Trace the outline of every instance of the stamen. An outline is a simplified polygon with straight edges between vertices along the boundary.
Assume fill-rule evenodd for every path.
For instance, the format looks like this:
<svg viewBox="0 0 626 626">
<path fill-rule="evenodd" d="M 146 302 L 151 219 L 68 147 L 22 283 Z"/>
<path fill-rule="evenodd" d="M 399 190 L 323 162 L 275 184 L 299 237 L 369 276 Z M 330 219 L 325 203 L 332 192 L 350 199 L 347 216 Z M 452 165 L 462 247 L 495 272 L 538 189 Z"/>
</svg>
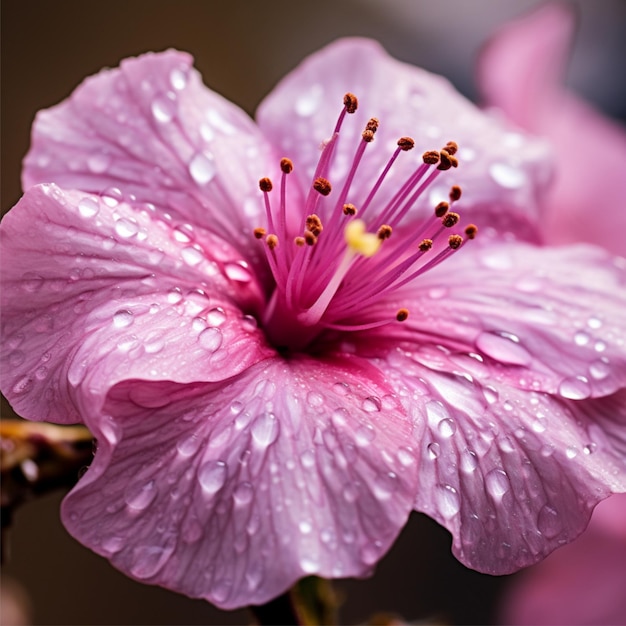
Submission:
<svg viewBox="0 0 626 626">
<path fill-rule="evenodd" d="M 296 246 L 301 247 L 303 247 L 304 246 L 306 242 L 304 237 L 300 236 L 298 236 L 294 238 L 294 242 Z"/>
<path fill-rule="evenodd" d="M 344 95 L 343 102 L 347 113 L 351 114 L 355 113 L 358 107 L 358 100 L 356 96 L 349 92 Z"/>
<path fill-rule="evenodd" d="M 409 314 L 409 310 L 405 308 L 402 308 L 397 311 L 396 315 L 396 319 L 397 321 L 402 322 L 408 319 Z"/>
<path fill-rule="evenodd" d="M 332 189 L 331 183 L 326 179 L 322 177 L 319 177 L 314 180 L 313 189 L 319 193 L 323 196 L 328 196 Z"/>
<path fill-rule="evenodd" d="M 420 242 L 419 247 L 420 251 L 425 252 L 431 249 L 432 249 L 433 243 L 432 239 L 424 239 Z"/>
<path fill-rule="evenodd" d="M 286 174 L 292 173 L 293 169 L 293 162 L 288 158 L 282 158 L 280 162 L 280 167 L 282 172 Z"/>
<path fill-rule="evenodd" d="M 436 217 L 442 218 L 449 210 L 449 205 L 448 203 L 444 201 L 445 202 L 440 202 L 435 208 L 434 212 Z"/>
<path fill-rule="evenodd" d="M 267 193 L 271 191 L 273 187 L 271 180 L 266 177 L 259 180 L 259 186 L 261 190 L 265 193 Z"/>
<path fill-rule="evenodd" d="M 258 239 L 262 239 L 266 234 L 266 229 L 265 229 L 261 227 L 258 227 L 254 229 L 253 233 L 255 238 Z"/>
<path fill-rule="evenodd" d="M 414 148 L 415 143 L 413 139 L 409 137 L 402 137 L 398 140 L 397 144 L 400 148 L 400 149 L 404 151 L 408 151 Z"/>
<path fill-rule="evenodd" d="M 279 241 L 278 237 L 274 234 L 271 234 L 266 237 L 265 241 L 267 245 L 270 250 L 274 250 L 278 245 Z"/>
<path fill-rule="evenodd" d="M 458 150 L 458 145 L 457 143 L 453 141 L 449 141 L 444 148 L 449 155 L 455 155 Z"/>
<path fill-rule="evenodd" d="M 311 232 L 315 237 L 319 236 L 323 230 L 322 220 L 315 214 L 311 214 L 306 219 L 306 226 L 307 230 Z"/>
<path fill-rule="evenodd" d="M 357 210 L 355 206 L 352 204 L 348 203 L 343 205 L 343 211 L 344 215 L 346 215 L 353 216 L 357 214 Z"/>
<path fill-rule="evenodd" d="M 312 232 L 308 230 L 307 229 L 304 233 L 304 239 L 305 243 L 309 246 L 313 246 L 317 243 L 317 239 L 316 235 Z"/>
<path fill-rule="evenodd" d="M 387 225 L 382 225 L 378 230 L 377 235 L 380 240 L 384 240 L 388 239 L 391 235 L 392 234 L 392 230 L 391 226 Z"/>
<path fill-rule="evenodd" d="M 460 235 L 454 234 L 456 235 L 451 235 L 448 240 L 449 244 L 449 247 L 453 249 L 458 249 L 461 245 L 463 243 L 463 239 Z"/>
<path fill-rule="evenodd" d="M 422 159 L 425 164 L 431 165 L 435 165 L 439 163 L 440 159 L 440 154 L 438 151 L 430 150 L 431 151 L 423 152 Z"/>
<path fill-rule="evenodd" d="M 451 202 L 453 202 L 457 201 L 461 198 L 462 192 L 461 187 L 457 185 L 455 185 L 451 187 L 449 194 L 449 198 Z"/>
<path fill-rule="evenodd" d="M 464 231 L 468 239 L 472 240 L 476 237 L 478 230 L 477 226 L 473 224 L 469 224 L 465 229 Z"/>
<path fill-rule="evenodd" d="M 374 133 L 378 130 L 379 124 L 379 120 L 376 118 L 370 118 L 367 124 L 366 125 L 366 130 L 370 131 Z"/>
<path fill-rule="evenodd" d="M 460 218 L 459 213 L 449 212 L 444 215 L 442 219 L 442 223 L 446 228 L 450 228 L 454 226 L 459 222 Z"/>
<path fill-rule="evenodd" d="M 364 130 L 362 134 L 362 138 L 365 142 L 369 143 L 373 141 L 374 139 L 374 131 L 366 129 L 367 130 Z"/>
</svg>

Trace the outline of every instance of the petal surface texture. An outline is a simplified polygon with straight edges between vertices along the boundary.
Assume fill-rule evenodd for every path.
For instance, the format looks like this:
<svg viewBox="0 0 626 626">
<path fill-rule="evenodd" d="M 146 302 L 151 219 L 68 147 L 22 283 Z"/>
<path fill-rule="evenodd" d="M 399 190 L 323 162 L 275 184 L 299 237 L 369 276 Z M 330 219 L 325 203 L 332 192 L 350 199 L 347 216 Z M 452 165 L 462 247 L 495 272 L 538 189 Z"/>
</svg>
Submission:
<svg viewBox="0 0 626 626">
<path fill-rule="evenodd" d="M 558 155 L 554 183 L 545 199 L 544 235 L 547 241 L 556 243 L 587 241 L 601 245 L 622 256 L 626 256 L 626 246 L 622 234 L 626 229 L 626 211 L 623 206 L 626 195 L 626 177 L 623 172 L 626 159 L 626 131 L 624 127 L 604 116 L 590 105 L 565 89 L 562 84 L 575 26 L 573 13 L 565 3 L 548 4 L 503 28 L 486 47 L 480 59 L 479 81 L 486 104 L 502 109 L 520 127 L 547 138 Z M 596 155 L 610 155 L 607 159 Z"/>
<path fill-rule="evenodd" d="M 380 119 L 375 148 L 366 154 L 354 180 L 354 197 L 349 200 L 358 207 L 383 169 L 399 138 L 408 134 L 416 141 L 416 151 L 439 149 L 452 139 L 459 144 L 459 167 L 453 178 L 463 189 L 463 214 L 481 228 L 489 225 L 502 231 L 513 231 L 518 238 L 536 238 L 532 225 L 537 217 L 537 195 L 549 178 L 550 171 L 546 146 L 540 141 L 523 136 L 502 124 L 497 118 L 485 114 L 456 92 L 445 79 L 391 58 L 376 42 L 359 39 L 344 39 L 332 44 L 311 56 L 284 78 L 259 107 L 257 117 L 260 127 L 297 165 L 303 184 L 312 178 L 319 154 L 310 148 L 329 139 L 344 94 L 349 90 L 359 98 L 359 107 L 352 120 L 345 124 L 337 148 L 337 166 L 332 171 L 340 181 L 346 174 L 362 131 L 371 116 Z M 377 197 L 381 205 L 412 171 L 410 159 L 398 159 Z M 449 185 L 437 181 L 420 205 L 422 209 L 431 208 L 447 196 Z M 423 212 L 415 211 L 412 217 L 423 216 Z"/>
<path fill-rule="evenodd" d="M 63 503 L 63 521 L 71 533 L 133 578 L 206 599 L 223 608 L 268 602 L 303 576 L 314 574 L 329 577 L 366 575 L 390 546 L 411 511 L 416 482 L 415 468 L 405 447 L 412 424 L 398 412 L 381 406 L 382 389 L 362 375 L 359 364 L 339 359 L 323 361 L 302 357 L 287 362 L 277 358 L 251 367 L 235 381 L 224 384 L 192 385 L 122 383 L 111 390 L 102 409 L 86 419 L 100 446 L 90 470 Z"/>
</svg>

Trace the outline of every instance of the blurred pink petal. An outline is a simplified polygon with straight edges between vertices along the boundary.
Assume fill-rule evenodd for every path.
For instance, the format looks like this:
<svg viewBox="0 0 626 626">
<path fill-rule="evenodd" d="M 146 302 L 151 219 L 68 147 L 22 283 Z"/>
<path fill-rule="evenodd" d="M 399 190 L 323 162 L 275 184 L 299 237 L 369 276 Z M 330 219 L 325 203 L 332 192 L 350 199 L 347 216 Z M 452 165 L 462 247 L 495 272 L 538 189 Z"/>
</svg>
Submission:
<svg viewBox="0 0 626 626">
<path fill-rule="evenodd" d="M 347 39 L 320 52 L 284 80 L 260 108 L 260 131 L 236 108 L 203 87 L 186 54 L 149 54 L 87 80 L 69 100 L 38 116 L 24 174 L 25 184 L 37 183 L 2 221 L 3 392 L 27 419 L 86 423 L 99 441 L 93 464 L 63 504 L 63 519 L 70 532 L 130 576 L 230 608 L 271 600 L 304 575 L 366 576 L 398 535 L 412 508 L 426 512 L 452 531 L 454 553 L 469 566 L 493 573 L 509 572 L 538 560 L 582 531 L 594 504 L 611 493 L 626 490 L 624 393 L 626 364 L 624 267 L 602 250 L 585 246 L 556 250 L 521 242 L 537 240 L 537 203 L 548 175 L 544 146 L 473 108 L 442 80 L 390 59 L 372 42 Z M 361 108 L 354 110 L 350 88 L 359 91 Z"/>
<path fill-rule="evenodd" d="M 521 127 L 551 141 L 556 161 L 556 175 L 552 186 L 544 201 L 543 233 L 548 242 L 559 243 L 586 241 L 602 245 L 616 254 L 626 256 L 626 245 L 622 234 L 626 229 L 626 177 L 623 170 L 626 159 L 626 130 L 562 87 L 562 81 L 574 30 L 574 16 L 569 6 L 561 3 L 551 3 L 502 28 L 486 47 L 480 60 L 479 79 L 486 105 L 501 108 L 507 116 Z"/>
</svg>

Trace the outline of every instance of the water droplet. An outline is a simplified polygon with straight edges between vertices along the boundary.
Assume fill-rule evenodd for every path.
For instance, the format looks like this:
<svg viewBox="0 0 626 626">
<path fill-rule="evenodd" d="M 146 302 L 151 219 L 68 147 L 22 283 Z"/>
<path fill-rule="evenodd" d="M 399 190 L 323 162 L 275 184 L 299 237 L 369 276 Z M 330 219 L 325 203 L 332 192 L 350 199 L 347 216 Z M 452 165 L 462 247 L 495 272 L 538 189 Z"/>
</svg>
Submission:
<svg viewBox="0 0 626 626">
<path fill-rule="evenodd" d="M 607 377 L 611 372 L 611 370 L 608 359 L 604 356 L 602 359 L 592 362 L 589 367 L 589 370 L 592 377 L 597 380 L 601 380 Z"/>
<path fill-rule="evenodd" d="M 319 84 L 314 84 L 307 90 L 302 92 L 296 100 L 295 105 L 295 110 L 298 115 L 304 117 L 310 117 L 317 111 L 321 103 L 323 95 L 323 87 Z"/>
<path fill-rule="evenodd" d="M 360 553 L 360 557 L 363 563 L 367 565 L 373 565 L 378 559 L 381 553 L 380 547 L 375 544 L 367 544 L 361 548 Z"/>
<path fill-rule="evenodd" d="M 187 69 L 175 68 L 170 72 L 170 83 L 172 87 L 178 91 L 180 91 L 184 89 L 187 83 Z"/>
<path fill-rule="evenodd" d="M 461 455 L 460 464 L 462 471 L 469 473 L 473 472 L 478 466 L 478 461 L 476 453 L 472 450 L 466 448 Z"/>
<path fill-rule="evenodd" d="M 300 565 L 303 571 L 308 574 L 312 574 L 317 572 L 319 565 L 318 561 L 310 557 L 302 557 L 300 560 Z"/>
<path fill-rule="evenodd" d="M 568 399 L 578 400 L 588 398 L 591 394 L 591 388 L 586 378 L 582 376 L 578 376 L 576 377 L 571 377 L 563 379 L 559 385 L 558 391 L 561 396 Z"/>
<path fill-rule="evenodd" d="M 380 398 L 376 396 L 370 396 L 365 398 L 362 404 L 363 410 L 367 412 L 380 412 L 382 405 Z"/>
<path fill-rule="evenodd" d="M 436 506 L 439 512 L 445 519 L 449 519 L 456 515 L 460 510 L 460 506 L 461 504 L 459 495 L 456 489 L 450 485 L 437 485 L 435 488 L 435 500 Z"/>
<path fill-rule="evenodd" d="M 331 420 L 333 425 L 338 428 L 344 427 L 348 423 L 349 417 L 349 412 L 345 408 L 341 407 L 334 410 L 331 416 Z"/>
<path fill-rule="evenodd" d="M 91 218 L 98 214 L 99 210 L 99 204 L 93 199 L 89 197 L 83 197 L 78 203 L 78 207 L 80 215 L 86 218 Z"/>
<path fill-rule="evenodd" d="M 194 454 L 199 448 L 202 440 L 197 433 L 194 433 L 189 436 L 185 438 L 178 442 L 177 446 L 177 450 L 179 454 L 185 457 L 188 457 Z"/>
<path fill-rule="evenodd" d="M 198 480 L 203 491 L 207 494 L 212 495 L 218 492 L 224 485 L 226 481 L 228 473 L 228 467 L 224 461 L 209 461 L 202 466 L 198 473 Z"/>
<path fill-rule="evenodd" d="M 158 96 L 152 101 L 151 110 L 154 117 L 159 123 L 166 123 L 172 120 L 176 112 L 176 103 L 172 93 L 167 95 L 162 95 Z"/>
<path fill-rule="evenodd" d="M 209 325 L 213 327 L 219 327 L 225 322 L 226 318 L 226 313 L 222 307 L 215 307 L 208 312 L 206 318 Z"/>
<path fill-rule="evenodd" d="M 499 396 L 498 391 L 494 388 L 490 386 L 485 386 L 483 389 L 483 394 L 485 398 L 489 404 L 493 404 L 498 401 Z"/>
<path fill-rule="evenodd" d="M 112 160 L 111 156 L 106 154 L 94 154 L 88 157 L 87 162 L 88 169 L 95 174 L 99 174 L 104 173 L 108 169 L 111 164 Z"/>
<path fill-rule="evenodd" d="M 362 447 L 367 446 L 375 439 L 376 433 L 372 425 L 366 424 L 358 427 L 355 433 L 355 440 L 358 446 Z"/>
<path fill-rule="evenodd" d="M 191 176 L 195 182 L 201 185 L 206 184 L 212 180 L 216 174 L 217 170 L 212 157 L 202 153 L 197 153 L 191 160 L 189 164 L 189 171 Z"/>
<path fill-rule="evenodd" d="M 587 455 L 591 455 L 595 452 L 597 448 L 597 444 L 593 443 L 589 443 L 583 447 L 583 453 Z"/>
<path fill-rule="evenodd" d="M 45 366 L 39 366 L 35 371 L 35 377 L 39 380 L 43 380 L 47 377 L 48 373 L 48 368 Z"/>
<path fill-rule="evenodd" d="M 440 421 L 437 428 L 439 432 L 442 437 L 447 438 L 451 437 L 456 431 L 456 425 L 453 419 L 448 418 Z"/>
<path fill-rule="evenodd" d="M 391 497 L 391 496 L 398 486 L 397 475 L 393 472 L 385 472 L 377 475 L 373 482 L 373 491 L 375 496 L 380 500 L 386 500 Z"/>
<path fill-rule="evenodd" d="M 192 267 L 197 265 L 204 259 L 204 255 L 202 251 L 195 247 L 186 247 L 181 250 L 181 256 L 184 262 L 188 265 Z"/>
<path fill-rule="evenodd" d="M 33 380 L 28 376 L 23 376 L 18 379 L 12 388 L 13 393 L 18 394 L 22 394 L 30 391 L 33 386 Z"/>
<path fill-rule="evenodd" d="M 537 525 L 539 531 L 547 538 L 552 538 L 558 535 L 562 531 L 563 525 L 559 513 L 553 508 L 547 505 L 544 505 L 538 514 Z"/>
<path fill-rule="evenodd" d="M 253 438 L 258 445 L 264 448 L 272 444 L 277 440 L 279 433 L 279 422 L 273 413 L 261 413 L 254 421 L 251 427 L 251 433 Z"/>
<path fill-rule="evenodd" d="M 594 345 L 594 350 L 597 352 L 603 352 L 607 349 L 605 348 L 607 347 L 605 342 L 601 340 L 598 340 Z"/>
<path fill-rule="evenodd" d="M 312 530 L 313 528 L 311 523 L 307 521 L 301 521 L 299 524 L 299 529 L 302 534 L 309 534 Z"/>
<path fill-rule="evenodd" d="M 586 333 L 582 331 L 579 331 L 575 333 L 574 338 L 575 343 L 579 346 L 583 346 L 588 344 L 590 340 L 590 336 Z"/>
<path fill-rule="evenodd" d="M 113 318 L 113 325 L 117 328 L 122 328 L 130 326 L 134 322 L 134 317 L 132 311 L 125 309 L 127 310 L 119 310 L 114 313 Z"/>
<path fill-rule="evenodd" d="M 176 545 L 176 541 L 173 537 L 163 546 L 141 546 L 136 548 L 133 552 L 133 564 L 130 570 L 131 574 L 140 579 L 147 579 L 157 574 L 162 568 L 172 554 Z"/>
<path fill-rule="evenodd" d="M 238 484 L 233 493 L 233 498 L 236 504 L 243 506 L 248 504 L 252 501 L 254 494 L 254 488 L 250 482 L 243 482 Z"/>
<path fill-rule="evenodd" d="M 349 387 L 348 383 L 342 382 L 338 382 L 333 384 L 332 388 L 334 392 L 338 395 L 342 396 L 346 396 L 349 392 Z"/>
<path fill-rule="evenodd" d="M 598 318 L 594 316 L 592 316 L 588 318 L 587 323 L 588 327 L 592 329 L 598 329 L 602 327 L 602 321 Z"/>
<path fill-rule="evenodd" d="M 134 219 L 121 218 L 115 222 L 115 231 L 120 237 L 124 238 L 128 238 L 132 237 L 136 235 L 138 231 L 138 225 Z"/>
<path fill-rule="evenodd" d="M 242 261 L 237 263 L 228 263 L 224 266 L 224 270 L 226 275 L 229 279 L 237 282 L 246 283 L 251 280 L 251 276 L 246 262 Z"/>
<path fill-rule="evenodd" d="M 257 329 L 258 325 L 257 321 L 255 317 L 251 315 L 244 315 L 242 319 L 242 328 L 248 332 L 252 332 Z"/>
<path fill-rule="evenodd" d="M 114 554 L 118 552 L 123 548 L 127 541 L 122 537 L 116 536 L 111 536 L 102 540 L 101 546 L 104 550 L 110 554 Z"/>
<path fill-rule="evenodd" d="M 529 365 L 532 359 L 528 351 L 519 343 L 519 339 L 514 334 L 501 332 L 497 333 L 491 332 L 481 332 L 476 341 L 476 345 L 478 349 L 492 358 L 503 363 L 517 365 Z"/>
<path fill-rule="evenodd" d="M 439 457 L 440 451 L 440 444 L 433 442 L 434 443 L 429 443 L 427 446 L 427 450 L 429 458 L 433 460 Z"/>
<path fill-rule="evenodd" d="M 201 346 L 206 350 L 210 352 L 214 352 L 218 350 L 222 344 L 223 338 L 222 332 L 217 328 L 210 327 L 206 329 L 198 336 L 198 340 Z"/>
<path fill-rule="evenodd" d="M 157 495 L 158 491 L 154 481 L 150 481 L 144 484 L 134 484 L 130 486 L 126 492 L 124 499 L 126 504 L 132 509 L 136 511 L 140 511 L 144 510 L 153 502 Z"/>
<path fill-rule="evenodd" d="M 502 499 L 503 495 L 510 490 L 510 482 L 506 472 L 500 469 L 494 469 L 485 476 L 485 482 L 486 488 L 493 498 L 498 501 Z"/>
<path fill-rule="evenodd" d="M 526 184 L 527 180 L 527 175 L 523 170 L 510 164 L 504 163 L 493 163 L 489 169 L 489 173 L 495 182 L 505 188 L 510 189 L 518 189 Z"/>
<path fill-rule="evenodd" d="M 312 468 L 315 464 L 315 453 L 311 449 L 305 450 L 301 456 L 301 460 L 303 467 L 308 469 Z"/>
<path fill-rule="evenodd" d="M 220 603 L 225 601 L 229 596 L 231 592 L 233 584 L 231 580 L 225 579 L 220 581 L 215 585 L 212 598 L 209 596 L 208 600 L 214 599 L 216 603 Z"/>
<path fill-rule="evenodd" d="M 408 467 L 414 464 L 415 460 L 414 454 L 412 450 L 408 448 L 400 447 L 396 454 L 398 460 L 404 467 Z"/>
<path fill-rule="evenodd" d="M 360 494 L 359 489 L 359 484 L 352 482 L 345 484 L 342 491 L 343 498 L 346 502 L 351 503 L 355 502 L 358 498 Z"/>
<path fill-rule="evenodd" d="M 321 393 L 314 391 L 310 391 L 307 395 L 306 399 L 308 404 L 313 407 L 321 407 L 324 403 L 324 398 Z"/>
<path fill-rule="evenodd" d="M 566 449 L 565 453 L 567 458 L 571 460 L 575 458 L 577 456 L 578 452 L 576 448 L 569 446 L 571 447 L 566 448 Z"/>
</svg>

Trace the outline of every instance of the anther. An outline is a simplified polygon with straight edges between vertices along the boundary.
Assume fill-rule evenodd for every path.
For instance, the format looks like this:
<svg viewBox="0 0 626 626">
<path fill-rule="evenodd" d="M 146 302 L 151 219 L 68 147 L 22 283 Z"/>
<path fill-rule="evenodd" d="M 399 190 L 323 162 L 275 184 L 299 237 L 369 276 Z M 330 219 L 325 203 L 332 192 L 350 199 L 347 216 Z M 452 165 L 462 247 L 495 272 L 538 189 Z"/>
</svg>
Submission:
<svg viewBox="0 0 626 626">
<path fill-rule="evenodd" d="M 308 230 L 307 229 L 304 233 L 304 240 L 307 245 L 312 246 L 316 244 L 317 240 L 317 238 L 314 233 Z"/>
<path fill-rule="evenodd" d="M 422 158 L 424 163 L 430 165 L 434 165 L 440 162 L 440 152 L 432 150 L 431 151 L 427 151 L 423 153 Z"/>
<path fill-rule="evenodd" d="M 306 219 L 306 229 L 312 233 L 316 238 L 320 235 L 323 229 L 323 225 L 321 219 L 315 214 L 311 214 Z"/>
<path fill-rule="evenodd" d="M 348 91 L 344 96 L 343 102 L 347 113 L 351 114 L 355 113 L 358 107 L 358 100 L 356 96 Z"/>
<path fill-rule="evenodd" d="M 266 232 L 265 228 L 259 227 L 258 227 L 254 229 L 253 233 L 255 238 L 257 239 L 261 239 L 265 236 Z"/>
<path fill-rule="evenodd" d="M 259 188 L 264 192 L 269 192 L 272 190 L 273 186 L 271 181 L 269 178 L 265 177 L 266 178 L 261 178 L 259 181 Z"/>
<path fill-rule="evenodd" d="M 413 139 L 409 137 L 402 137 L 397 141 L 397 145 L 401 148 L 400 149 L 404 151 L 408 151 L 414 148 L 415 143 Z"/>
<path fill-rule="evenodd" d="M 449 205 L 446 201 L 442 201 L 435 207 L 434 212 L 436 216 L 440 218 L 444 216 L 448 211 L 449 209 Z"/>
<path fill-rule="evenodd" d="M 376 118 L 370 118 L 366 126 L 366 130 L 372 131 L 372 133 L 374 133 L 378 130 L 379 124 L 379 120 Z"/>
<path fill-rule="evenodd" d="M 282 172 L 286 174 L 290 174 L 293 169 L 293 162 L 288 158 L 282 158 L 280 162 L 280 167 Z"/>
<path fill-rule="evenodd" d="M 450 142 L 447 142 L 444 148 L 449 155 L 455 155 L 458 150 L 458 145 L 457 143 L 453 141 L 448 141 Z"/>
<path fill-rule="evenodd" d="M 478 230 L 477 226 L 473 224 L 468 224 L 470 225 L 466 226 L 465 231 L 464 231 L 466 235 L 470 240 L 475 238 L 477 234 Z"/>
<path fill-rule="evenodd" d="M 382 240 L 386 240 L 387 239 L 391 236 L 392 232 L 392 227 L 386 224 L 384 224 L 378 229 L 377 234 L 378 238 Z"/>
<path fill-rule="evenodd" d="M 362 139 L 367 143 L 371 143 L 374 139 L 374 131 L 367 129 L 365 130 L 364 130 L 362 134 Z"/>
<path fill-rule="evenodd" d="M 346 215 L 353 216 L 357 214 L 357 210 L 355 206 L 352 204 L 348 203 L 343 205 L 343 211 L 344 215 Z"/>
<path fill-rule="evenodd" d="M 279 239 L 278 241 L 278 237 L 274 234 L 271 234 L 266 237 L 265 241 L 267 245 L 270 250 L 274 250 L 278 245 Z"/>
<path fill-rule="evenodd" d="M 461 245 L 463 243 L 463 239 L 460 235 L 454 234 L 456 235 L 451 235 L 448 240 L 449 246 L 450 248 L 454 249 L 458 249 Z"/>
<path fill-rule="evenodd" d="M 313 184 L 313 188 L 319 193 L 324 196 L 328 196 L 332 189 L 331 183 L 326 179 L 322 177 L 317 177 Z"/>
<path fill-rule="evenodd" d="M 459 221 L 460 217 L 458 213 L 452 212 L 448 212 L 443 216 L 442 220 L 442 224 L 447 228 L 455 226 Z"/>
<path fill-rule="evenodd" d="M 433 245 L 433 241 L 430 239 L 424 239 L 420 242 L 419 247 L 420 251 L 425 252 L 431 249 Z"/>
<path fill-rule="evenodd" d="M 444 149 L 439 152 L 440 162 L 437 169 L 442 171 L 446 171 L 453 167 L 453 159 L 457 160 Z"/>
<path fill-rule="evenodd" d="M 402 308 L 397 311 L 396 316 L 396 320 L 400 322 L 402 322 L 408 319 L 409 313 L 408 309 L 404 308 Z"/>
<path fill-rule="evenodd" d="M 296 245 L 300 247 L 304 246 L 306 242 L 304 237 L 300 236 L 296 236 L 294 239 L 295 246 Z"/>
<path fill-rule="evenodd" d="M 451 187 L 449 194 L 450 201 L 455 202 L 453 201 L 457 201 L 461 198 L 462 192 L 461 187 L 457 185 L 455 185 Z"/>
</svg>

